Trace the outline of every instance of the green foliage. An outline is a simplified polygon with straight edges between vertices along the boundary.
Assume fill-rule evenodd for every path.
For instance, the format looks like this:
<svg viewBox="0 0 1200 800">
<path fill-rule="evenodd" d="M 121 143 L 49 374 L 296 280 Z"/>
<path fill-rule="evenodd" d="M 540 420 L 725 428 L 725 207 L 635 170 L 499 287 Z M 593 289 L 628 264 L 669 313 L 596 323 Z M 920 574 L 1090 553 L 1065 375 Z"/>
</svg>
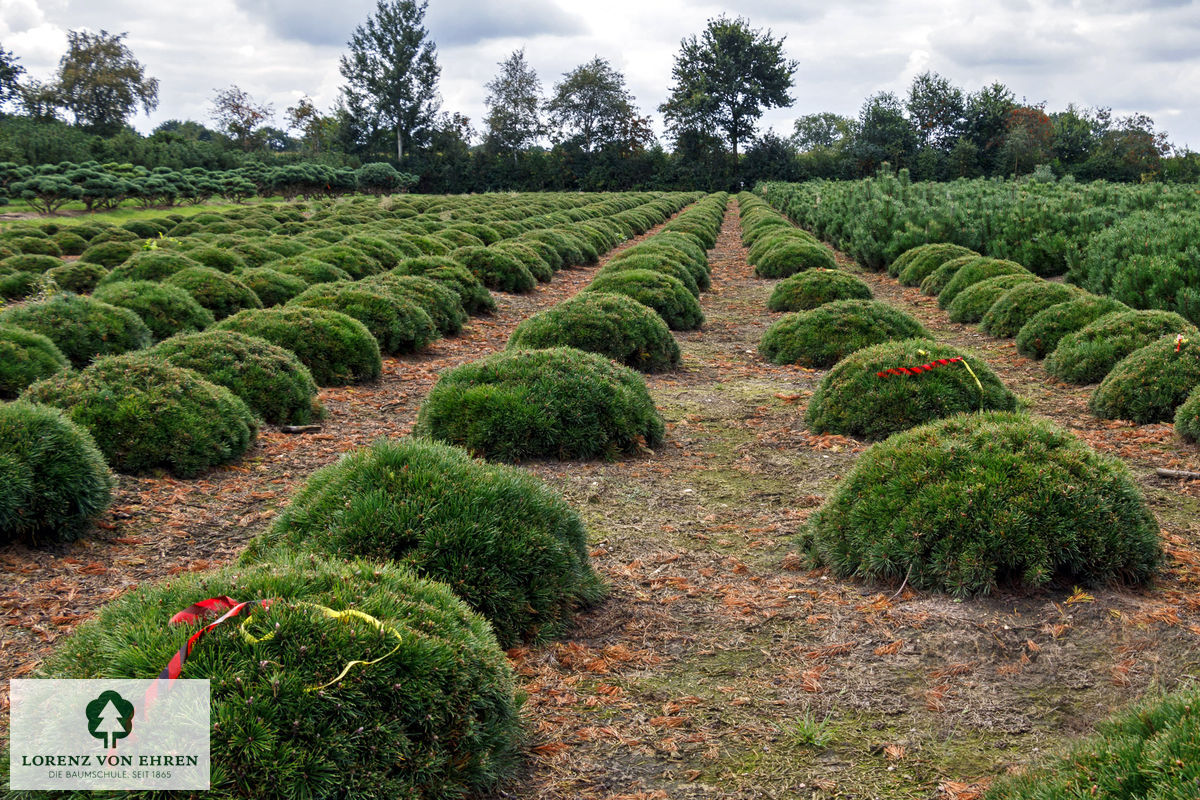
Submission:
<svg viewBox="0 0 1200 800">
<path fill-rule="evenodd" d="M 1200 383 L 1190 393 L 1177 410 L 1174 422 L 1176 433 L 1183 438 L 1194 443 L 1200 441 Z"/>
<path fill-rule="evenodd" d="M 1080 295 L 1081 291 L 1076 287 L 1044 281 L 1038 281 L 1015 287 L 998 299 L 982 318 L 982 329 L 993 336 L 1010 338 L 1015 337 L 1028 320 L 1041 311 L 1051 306 L 1068 301 Z"/>
<path fill-rule="evenodd" d="M 680 355 L 679 346 L 661 316 L 646 306 L 624 295 L 599 292 L 585 292 L 530 317 L 518 325 L 510 337 L 506 349 L 545 349 L 559 347 L 570 347 L 603 355 L 639 371 L 650 373 L 669 370 L 678 366 Z"/>
<path fill-rule="evenodd" d="M 368 797 L 449 800 L 480 794 L 511 775 L 518 757 L 521 736 L 512 673 L 485 620 L 468 609 L 445 585 L 420 579 L 404 568 L 368 562 L 306 556 L 200 574 L 187 574 L 136 589 L 104 607 L 95 621 L 82 624 L 48 661 L 40 675 L 59 678 L 152 678 L 197 629 L 197 625 L 168 625 L 170 615 L 204 598 L 226 595 L 245 601 L 271 600 L 270 609 L 256 609 L 247 627 L 259 640 L 251 644 L 234 623 L 212 631 L 186 662 L 182 678 L 209 678 L 212 689 L 212 798 L 295 798 L 299 786 L 309 798 Z M 387 626 L 384 634 L 363 618 L 327 618 L 319 608 L 360 611 Z M 375 661 L 320 692 L 307 689 L 333 680 L 350 661 Z"/>
<path fill-rule="evenodd" d="M 285 303 L 305 290 L 308 285 L 306 281 L 298 276 L 284 273 L 268 267 L 242 270 L 236 277 L 259 297 L 263 307 L 271 307 Z"/>
<path fill-rule="evenodd" d="M 138 315 L 131 310 L 114 306 L 89 297 L 63 293 L 42 301 L 7 308 L 0 312 L 0 324 L 14 325 L 44 335 L 52 341 L 73 366 L 81 368 L 98 356 L 122 353 L 150 346 L 152 333 Z"/>
<path fill-rule="evenodd" d="M 320 260 L 303 256 L 273 262 L 270 268 L 283 273 L 301 278 L 309 285 L 341 281 L 348 281 L 352 278 L 346 271 Z"/>
<path fill-rule="evenodd" d="M 1194 339 L 1198 334 L 1197 328 L 1178 315 L 1171 312 L 1142 310 L 1111 313 L 1098 318 L 1079 330 L 1062 337 L 1054 351 L 1045 359 L 1044 366 L 1049 375 L 1071 383 L 1086 384 L 1101 381 L 1118 362 L 1134 351 L 1143 347 L 1168 334 L 1183 334 Z"/>
<path fill-rule="evenodd" d="M 62 266 L 64 262 L 58 258 L 46 255 L 35 255 L 22 254 L 8 257 L 0 261 L 0 272 L 9 271 L 18 271 L 39 274 L 46 272 L 51 269 Z"/>
<path fill-rule="evenodd" d="M 937 293 L 939 307 L 945 309 L 961 291 L 982 280 L 1000 275 L 1019 274 L 1032 274 L 1022 266 L 1013 262 L 993 259 L 980 259 L 964 265 L 954 272 L 943 288 Z"/>
<path fill-rule="evenodd" d="M 498 291 L 517 293 L 532 292 L 538 281 L 525 265 L 511 256 L 495 249 L 479 246 L 466 246 L 453 250 L 452 257 L 473 273 L 487 288 Z"/>
<path fill-rule="evenodd" d="M 682 282 L 668 275 L 643 269 L 633 269 L 598 275 L 584 291 L 623 294 L 656 311 L 663 319 L 671 330 L 694 330 L 704 325 L 704 316 L 696 298 Z"/>
<path fill-rule="evenodd" d="M 1138 583 L 1150 580 L 1163 560 L 1157 525 L 1131 473 L 1121 462 L 1098 454 L 1065 431 L 1044 420 L 1007 412 L 959 415 L 898 434 L 864 452 L 834 494 L 810 520 L 803 534 L 804 544 L 815 560 L 830 567 L 837 575 L 895 581 L 906 578 L 914 588 L 947 592 L 959 596 L 989 593 L 1008 579 L 1038 588 L 1059 575 L 1090 585 L 1116 580 Z"/>
<path fill-rule="evenodd" d="M 611 260 L 597 273 L 597 277 L 610 274 L 638 269 L 651 271 L 670 276 L 681 282 L 694 297 L 699 297 L 700 291 L 692 272 L 679 261 L 660 255 L 655 255 L 644 253 L 628 257 Z"/>
<path fill-rule="evenodd" d="M 1084 294 L 1068 301 L 1051 306 L 1037 313 L 1025 323 L 1017 334 L 1016 343 L 1018 352 L 1027 357 L 1040 359 L 1054 351 L 1063 337 L 1079 330 L 1101 317 L 1114 312 L 1130 310 L 1127 306 L 1110 298 L 1088 294 Z"/>
<path fill-rule="evenodd" d="M 89 431 L 114 470 L 138 475 L 164 468 L 180 478 L 192 477 L 208 469 L 238 459 L 253 442 L 257 424 L 254 415 L 243 402 L 227 390 L 208 381 L 195 372 L 169 365 L 142 352 L 99 359 L 83 371 L 61 373 L 31 385 L 21 399 L 60 407 L 77 424 Z"/>
<path fill-rule="evenodd" d="M 371 447 L 354 451 L 312 476 L 266 535 L 252 545 L 249 557 L 271 557 L 269 547 L 301 548 L 343 557 L 360 556 L 399 562 L 427 578 L 445 583 L 474 609 L 488 618 L 503 648 L 562 635 L 569 628 L 574 612 L 603 596 L 603 586 L 589 565 L 586 529 L 577 513 L 556 493 L 525 471 L 472 459 L 461 449 L 422 440 L 379 440 Z"/>
<path fill-rule="evenodd" d="M 248 286 L 238 279 L 212 268 L 199 266 L 180 270 L 164 280 L 164 285 L 177 287 L 187 292 L 202 306 L 212 312 L 215 319 L 219 320 L 245 309 L 258 309 L 263 307 L 261 300 Z"/>
<path fill-rule="evenodd" d="M 237 273 L 247 267 L 246 261 L 236 252 L 227 248 L 212 246 L 205 246 L 188 250 L 186 255 L 200 265 L 212 268 L 227 273 Z"/>
<path fill-rule="evenodd" d="M 289 306 L 334 310 L 355 318 L 364 324 L 378 342 L 381 352 L 390 354 L 415 352 L 425 347 L 438 336 L 434 323 L 428 314 L 414 302 L 385 292 L 380 287 L 361 282 L 344 284 L 321 284 L 309 288 L 289 302 Z"/>
<path fill-rule="evenodd" d="M 456 292 L 443 284 L 421 276 L 399 274 L 390 272 L 374 276 L 361 282 L 363 286 L 372 287 L 400 300 L 408 300 L 417 305 L 429 315 L 440 334 L 446 336 L 457 335 L 467 321 L 468 316 Z"/>
<path fill-rule="evenodd" d="M 488 248 L 516 259 L 529 270 L 536 280 L 543 283 L 548 282 L 552 279 L 554 271 L 552 266 L 532 247 L 510 240 L 506 240 Z"/>
<path fill-rule="evenodd" d="M 784 278 L 809 269 L 836 269 L 836 263 L 831 252 L 825 247 L 819 244 L 812 244 L 800 241 L 788 241 L 766 251 L 758 260 L 755 270 L 756 277 L 765 278 Z"/>
<path fill-rule="evenodd" d="M 966 265 L 978 263 L 990 260 L 985 257 L 977 256 L 960 256 L 943 262 L 925 278 L 921 281 L 920 289 L 923 294 L 937 296 L 952 279 L 957 272 Z"/>
<path fill-rule="evenodd" d="M 92 520 L 107 508 L 111 501 L 111 490 L 115 485 L 104 460 L 90 436 L 57 409 L 23 402 L 0 403 L 0 542 L 29 541 L 36 543 L 73 540 L 83 533 Z M 0 350 L 6 340 L 0 339 Z"/>
<path fill-rule="evenodd" d="M 882 439 L 909 428 L 959 413 L 984 410 L 1007 411 L 1017 410 L 1017 399 L 982 360 L 973 354 L 923 339 L 912 339 L 885 343 L 864 348 L 845 357 L 824 377 L 809 403 L 806 414 L 806 425 L 815 433 L 832 433 L 868 439 Z M 891 368 L 919 366 L 936 360 L 965 357 L 975 376 L 961 363 L 948 364 L 916 375 L 877 375 Z"/>
<path fill-rule="evenodd" d="M 102 280 L 100 284 L 129 281 L 161 281 L 183 270 L 202 266 L 185 254 L 163 250 L 153 250 L 151 251 L 139 251 L 123 262 L 111 268 L 110 274 Z"/>
<path fill-rule="evenodd" d="M 767 303 L 769 310 L 777 312 L 805 311 L 835 300 L 860 299 L 872 299 L 873 295 L 869 286 L 859 279 L 841 270 L 816 268 L 795 274 L 777 283 Z"/>
<path fill-rule="evenodd" d="M 63 290 L 76 293 L 87 293 L 93 291 L 99 282 L 108 274 L 109 270 L 99 264 L 80 261 L 74 261 L 52 268 L 46 272 L 46 276 L 54 281 Z"/>
<path fill-rule="evenodd" d="M 449 257 L 423 256 L 401 260 L 393 272 L 400 275 L 417 275 L 442 283 L 456 292 L 465 311 L 471 315 L 490 313 L 496 309 L 496 303 L 489 291 L 475 275 L 455 260 Z"/>
<path fill-rule="evenodd" d="M 36 294 L 42 277 L 37 274 L 20 271 L 0 275 L 0 299 L 21 300 Z"/>
<path fill-rule="evenodd" d="M 147 281 L 127 281 L 107 284 L 97 290 L 94 299 L 134 311 L 149 328 L 155 340 L 162 340 L 180 333 L 200 332 L 214 323 L 213 314 L 203 307 L 186 291 L 178 287 Z"/>
<path fill-rule="evenodd" d="M 107 241 L 92 244 L 81 254 L 80 260 L 84 262 L 95 263 L 105 267 L 111 269 L 124 262 L 140 250 L 133 245 L 123 241 Z"/>
<path fill-rule="evenodd" d="M 309 371 L 292 352 L 260 338 L 226 330 L 215 330 L 195 334 L 174 336 L 155 346 L 149 353 L 178 367 L 197 372 L 210 382 L 226 388 L 243 401 L 251 410 L 268 423 L 302 425 L 323 417 L 323 410 L 317 398 L 317 387 Z"/>
<path fill-rule="evenodd" d="M 318 386 L 338 386 L 377 379 L 381 372 L 382 364 L 378 343 L 365 326 L 356 319 L 336 311 L 308 308 L 283 307 L 268 309 L 242 311 L 216 324 L 216 330 L 230 330 L 261 338 L 293 352 L 310 371 Z"/>
<path fill-rule="evenodd" d="M 979 281 L 961 291 L 947 307 L 950 320 L 959 323 L 978 323 L 996 301 L 1011 289 L 1021 284 L 1042 281 L 1031 273 L 1017 273 L 997 276 Z"/>
<path fill-rule="evenodd" d="M 838 300 L 810 310 L 786 315 L 772 324 L 764 334 L 759 345 L 760 355 L 777 364 L 795 364 L 816 368 L 828 368 L 849 354 L 862 348 L 888 341 L 931 337 L 924 327 L 909 315 L 885 303 L 871 300 Z"/>
<path fill-rule="evenodd" d="M 322 261 L 337 267 L 350 275 L 352 279 L 359 279 L 379 273 L 382 269 L 378 261 L 356 247 L 340 244 L 309 250 L 303 257 Z"/>
<path fill-rule="evenodd" d="M 66 358 L 50 339 L 43 335 L 13 325 L 3 324 L 0 328 L 0 401 L 14 398 L 32 383 L 69 367 L 69 363 Z"/>
<path fill-rule="evenodd" d="M 1200 384 L 1200 339 L 1194 329 L 1179 343 L 1175 335 L 1168 335 L 1134 351 L 1118 362 L 1108 373 L 1089 399 L 1089 408 L 1102 419 L 1124 419 L 1142 424 L 1171 421 L 1192 390 Z"/>
<path fill-rule="evenodd" d="M 467 448 L 470 452 L 496 460 L 513 461 L 535 457 L 566 459 L 609 458 L 662 444 L 665 425 L 656 410 L 641 375 L 604 357 L 570 348 L 541 350 L 511 350 L 443 372 L 420 409 L 417 431 L 436 439 Z"/>
<path fill-rule="evenodd" d="M 68 230 L 63 230 L 54 234 L 51 239 L 59 248 L 63 255 L 70 255 L 77 256 L 82 254 L 88 247 L 88 240 Z"/>
<path fill-rule="evenodd" d="M 931 274 L 948 261 L 968 256 L 976 257 L 980 255 L 969 248 L 947 243 L 938 243 L 919 246 L 905 252 L 904 257 L 912 256 L 905 262 L 901 263 L 899 259 L 890 266 L 888 273 L 896 277 L 903 286 L 918 286 Z"/>
</svg>

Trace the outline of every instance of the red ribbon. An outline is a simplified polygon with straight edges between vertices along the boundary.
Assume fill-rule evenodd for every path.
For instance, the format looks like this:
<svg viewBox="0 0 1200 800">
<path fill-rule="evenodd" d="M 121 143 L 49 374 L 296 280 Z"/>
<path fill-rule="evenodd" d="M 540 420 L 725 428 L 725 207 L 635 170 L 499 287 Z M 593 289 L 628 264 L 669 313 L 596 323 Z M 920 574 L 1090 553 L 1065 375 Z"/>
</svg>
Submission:
<svg viewBox="0 0 1200 800">
<path fill-rule="evenodd" d="M 897 367 L 875 373 L 881 378 L 890 375 L 917 375 L 934 369 L 943 366 L 962 361 L 963 357 L 953 357 L 955 358 L 940 359 L 921 365 L 913 367 Z"/>
</svg>

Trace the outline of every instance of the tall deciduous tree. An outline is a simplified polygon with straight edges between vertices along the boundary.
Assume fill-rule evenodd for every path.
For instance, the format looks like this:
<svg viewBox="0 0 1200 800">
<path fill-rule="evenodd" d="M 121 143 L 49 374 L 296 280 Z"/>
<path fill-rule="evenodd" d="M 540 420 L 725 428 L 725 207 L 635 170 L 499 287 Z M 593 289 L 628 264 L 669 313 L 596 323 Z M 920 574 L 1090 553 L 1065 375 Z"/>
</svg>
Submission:
<svg viewBox="0 0 1200 800">
<path fill-rule="evenodd" d="M 961 89 L 957 88 L 947 79 L 936 73 L 927 71 L 913 78 L 906 102 L 906 110 L 923 145 L 930 146 L 946 154 L 953 148 L 962 133 L 965 121 L 966 99 Z"/>
<path fill-rule="evenodd" d="M 722 131 L 730 144 L 736 165 L 739 144 L 754 134 L 757 122 L 766 108 L 791 106 L 793 98 L 788 94 L 798 62 L 785 58 L 783 48 L 785 37 L 773 38 L 771 32 L 751 29 L 748 22 L 740 17 L 733 20 L 723 16 L 708 22 L 707 28 L 699 38 L 694 35 L 683 40 L 672 71 L 675 82 L 668 99 L 659 109 L 665 114 L 668 129 L 676 139 L 685 131 Z"/>
<path fill-rule="evenodd" d="M 551 127 L 555 130 L 557 141 L 575 140 L 586 153 L 607 144 L 624 143 L 630 127 L 630 119 L 639 117 L 631 95 L 626 88 L 624 76 L 605 59 L 596 57 L 565 74 L 562 81 L 555 85 L 553 95 L 545 105 Z"/>
<path fill-rule="evenodd" d="M 146 76 L 144 67 L 134 56 L 123 40 L 127 33 L 111 34 L 103 30 L 96 34 L 79 30 L 68 32 L 68 51 L 60 58 L 57 92 L 63 106 L 73 114 L 76 123 L 103 134 L 110 134 L 119 129 L 140 104 L 147 114 L 158 107 L 158 79 Z"/>
<path fill-rule="evenodd" d="M 523 48 L 513 52 L 508 58 L 499 63 L 500 71 L 486 86 L 489 92 L 485 102 L 489 110 L 485 118 L 488 145 L 498 152 L 511 152 L 515 156 L 518 151 L 532 145 L 545 131 L 539 112 L 541 104 L 541 84 L 536 72 L 528 63 Z"/>
<path fill-rule="evenodd" d="M 264 127 L 271 119 L 273 110 L 271 104 L 259 104 L 246 92 L 235 84 L 225 89 L 216 91 L 213 99 L 212 118 L 218 125 L 220 129 L 247 151 L 251 150 L 262 143 Z"/>
<path fill-rule="evenodd" d="M 348 44 L 350 52 L 341 58 L 340 71 L 348 83 L 343 89 L 347 108 L 369 110 L 375 129 L 395 129 L 397 155 L 402 161 L 406 147 L 417 137 L 425 137 L 441 104 L 436 90 L 441 71 L 436 59 L 436 47 L 422 23 L 428 3 L 409 0 L 378 0 L 376 12 L 355 30 Z"/>
<path fill-rule="evenodd" d="M 795 121 L 792 141 L 795 147 L 802 152 L 823 148 L 831 148 L 854 136 L 856 121 L 831 112 L 821 112 L 802 116 Z"/>
<path fill-rule="evenodd" d="M 21 97 L 20 82 L 21 77 L 25 72 L 24 67 L 19 64 L 16 55 L 0 47 L 0 108 L 11 101 L 19 101 Z"/>
</svg>

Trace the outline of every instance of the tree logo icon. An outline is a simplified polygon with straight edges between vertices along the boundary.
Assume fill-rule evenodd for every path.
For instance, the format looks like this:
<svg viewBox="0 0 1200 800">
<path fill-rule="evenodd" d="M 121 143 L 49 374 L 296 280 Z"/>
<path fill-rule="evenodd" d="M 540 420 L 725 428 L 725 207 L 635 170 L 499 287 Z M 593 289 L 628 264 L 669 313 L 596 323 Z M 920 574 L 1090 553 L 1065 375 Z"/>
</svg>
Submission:
<svg viewBox="0 0 1200 800">
<path fill-rule="evenodd" d="M 109 690 L 103 692 L 94 700 L 87 704 L 85 711 L 88 722 L 88 731 L 95 738 L 104 740 L 106 748 L 115 748 L 117 740 L 127 737 L 131 733 L 133 725 L 134 706 L 115 691 Z"/>
</svg>

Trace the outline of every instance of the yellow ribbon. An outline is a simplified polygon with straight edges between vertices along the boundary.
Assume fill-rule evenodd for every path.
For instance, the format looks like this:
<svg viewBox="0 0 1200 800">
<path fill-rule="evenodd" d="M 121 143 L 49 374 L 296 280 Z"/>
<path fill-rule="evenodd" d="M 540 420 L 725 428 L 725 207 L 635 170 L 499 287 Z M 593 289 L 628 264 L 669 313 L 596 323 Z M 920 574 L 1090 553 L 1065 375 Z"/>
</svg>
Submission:
<svg viewBox="0 0 1200 800">
<path fill-rule="evenodd" d="M 985 392 L 980 380 L 965 358 L 961 358 L 961 362 L 974 380 L 980 392 L 981 411 L 984 411 Z"/>
<path fill-rule="evenodd" d="M 318 610 L 326 617 L 336 620 L 355 618 L 368 622 L 382 633 L 390 634 L 396 638 L 397 644 L 393 649 L 379 658 L 367 661 L 363 660 L 351 660 L 332 681 L 316 686 L 305 687 L 306 692 L 318 691 L 338 683 L 356 666 L 368 666 L 380 663 L 397 652 L 403 642 L 401 634 L 393 627 L 386 625 L 374 617 L 358 610 L 350 609 L 339 611 L 314 603 L 298 602 L 297 605 L 304 606 Z M 243 637 L 250 645 L 271 640 L 275 634 L 271 631 L 260 637 L 253 636 L 247 628 L 253 619 L 252 615 L 247 617 L 239 626 Z"/>
</svg>

